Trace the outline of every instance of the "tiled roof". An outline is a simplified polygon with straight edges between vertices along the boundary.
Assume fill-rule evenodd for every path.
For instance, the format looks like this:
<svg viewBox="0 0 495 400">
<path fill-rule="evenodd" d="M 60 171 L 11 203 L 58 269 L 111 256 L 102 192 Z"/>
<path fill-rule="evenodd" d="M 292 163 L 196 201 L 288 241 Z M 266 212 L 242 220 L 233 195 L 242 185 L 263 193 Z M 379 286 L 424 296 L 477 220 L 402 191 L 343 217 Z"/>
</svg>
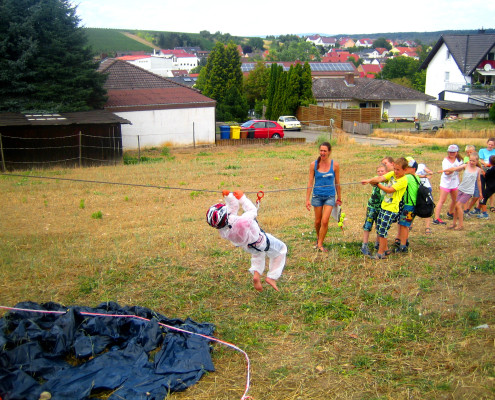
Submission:
<svg viewBox="0 0 495 400">
<path fill-rule="evenodd" d="M 490 50 L 495 44 L 495 34 L 475 34 L 473 35 L 442 35 L 428 55 L 427 57 L 420 67 L 420 69 L 426 69 L 428 65 L 441 46 L 445 43 L 450 52 L 463 75 L 468 76 L 472 74 L 478 65 L 485 57 Z"/>
<path fill-rule="evenodd" d="M 100 65 L 99 71 L 108 74 L 108 78 L 104 86 L 107 91 L 108 99 L 105 108 L 113 111 L 125 109 L 154 109 L 214 106 L 216 102 L 198 92 L 198 91 L 155 74 L 124 61 L 118 60 L 107 60 Z"/>
<path fill-rule="evenodd" d="M 428 102 L 437 106 L 442 109 L 449 111 L 460 112 L 488 112 L 486 107 L 474 104 L 462 102 L 449 101 L 445 101 L 436 100 Z"/>
<path fill-rule="evenodd" d="M 317 100 L 344 100 L 348 99 L 372 101 L 387 100 L 430 100 L 435 98 L 420 92 L 385 80 L 361 78 L 355 79 L 354 85 L 348 85 L 344 79 L 335 78 L 333 79 L 317 79 L 313 81 L 313 94 Z"/>
</svg>

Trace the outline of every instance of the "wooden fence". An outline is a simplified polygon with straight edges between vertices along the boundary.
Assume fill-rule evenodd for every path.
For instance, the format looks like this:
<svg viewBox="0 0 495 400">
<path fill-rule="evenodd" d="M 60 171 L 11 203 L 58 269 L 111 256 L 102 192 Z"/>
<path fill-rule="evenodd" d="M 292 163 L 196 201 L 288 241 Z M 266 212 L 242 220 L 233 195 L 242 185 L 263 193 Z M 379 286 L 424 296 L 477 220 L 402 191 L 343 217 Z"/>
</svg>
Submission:
<svg viewBox="0 0 495 400">
<path fill-rule="evenodd" d="M 330 126 L 330 120 L 333 119 L 333 126 L 337 128 L 343 129 L 343 121 L 350 121 L 371 124 L 379 124 L 381 121 L 381 112 L 380 108 L 366 108 L 338 109 L 331 107 L 326 107 L 314 105 L 310 105 L 307 107 L 299 107 L 296 113 L 297 118 L 304 124 L 307 125 L 311 124 L 323 126 Z"/>
<path fill-rule="evenodd" d="M 367 135 L 370 135 L 372 132 L 372 124 L 365 123 L 353 121 L 343 121 L 343 130 L 348 133 Z"/>
</svg>

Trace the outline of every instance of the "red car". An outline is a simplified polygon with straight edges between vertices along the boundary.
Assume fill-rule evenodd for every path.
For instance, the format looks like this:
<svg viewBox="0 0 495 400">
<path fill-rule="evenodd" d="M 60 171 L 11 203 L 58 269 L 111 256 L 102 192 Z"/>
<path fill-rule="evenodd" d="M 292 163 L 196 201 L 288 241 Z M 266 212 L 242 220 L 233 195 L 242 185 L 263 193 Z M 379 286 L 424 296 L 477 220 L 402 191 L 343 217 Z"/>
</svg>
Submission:
<svg viewBox="0 0 495 400">
<path fill-rule="evenodd" d="M 247 138 L 271 138 L 276 139 L 284 137 L 284 131 L 281 125 L 274 121 L 264 120 L 249 120 L 241 125 L 241 131 L 248 131 Z"/>
</svg>

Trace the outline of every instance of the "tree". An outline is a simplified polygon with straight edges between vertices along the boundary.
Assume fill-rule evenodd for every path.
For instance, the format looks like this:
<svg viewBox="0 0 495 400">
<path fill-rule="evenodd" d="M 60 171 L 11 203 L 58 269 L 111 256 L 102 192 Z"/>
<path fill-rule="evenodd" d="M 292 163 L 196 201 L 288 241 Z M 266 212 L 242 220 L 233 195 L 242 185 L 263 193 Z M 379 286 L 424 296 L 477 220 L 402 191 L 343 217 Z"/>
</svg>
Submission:
<svg viewBox="0 0 495 400">
<path fill-rule="evenodd" d="M 489 120 L 495 123 L 495 103 L 493 104 L 492 105 L 489 110 Z"/>
<path fill-rule="evenodd" d="M 0 110 L 13 112 L 28 111 L 63 112 L 102 108 L 106 100 L 103 85 L 106 77 L 96 71 L 98 66 L 93 60 L 93 55 L 87 45 L 87 40 L 76 14 L 76 8 L 69 0 L 3 0 L 0 4 L 0 87 Z"/>
<path fill-rule="evenodd" d="M 420 62 L 410 57 L 399 56 L 392 59 L 387 60 L 386 64 L 383 69 L 378 75 L 379 78 L 395 81 L 399 79 L 398 83 L 408 87 L 411 87 L 419 91 L 424 92 L 426 77 L 426 71 L 419 71 Z M 406 78 L 401 80 L 400 78 Z"/>
<path fill-rule="evenodd" d="M 388 42 L 386 38 L 382 37 L 379 38 L 373 41 L 373 47 L 374 49 L 379 48 L 384 48 L 388 50 L 390 50 L 392 49 L 392 45 Z"/>
<path fill-rule="evenodd" d="M 270 71 L 265 65 L 265 63 L 261 61 L 258 61 L 253 71 L 252 70 L 244 81 L 244 92 L 246 96 L 250 108 L 254 108 L 256 105 L 256 101 L 261 101 L 266 99 L 268 83 L 269 83 Z"/>
<path fill-rule="evenodd" d="M 262 50 L 264 49 L 264 42 L 262 38 L 257 37 L 253 37 L 248 40 L 248 45 L 252 47 L 253 49 Z"/>
<path fill-rule="evenodd" d="M 245 118 L 247 114 L 248 108 L 246 99 L 243 93 L 243 78 L 240 57 L 235 44 L 231 42 L 226 46 L 220 42 L 217 42 L 208 58 L 206 66 L 202 68 L 195 87 L 201 90 L 203 94 L 217 101 L 217 119 L 222 120 L 241 120 Z"/>
</svg>

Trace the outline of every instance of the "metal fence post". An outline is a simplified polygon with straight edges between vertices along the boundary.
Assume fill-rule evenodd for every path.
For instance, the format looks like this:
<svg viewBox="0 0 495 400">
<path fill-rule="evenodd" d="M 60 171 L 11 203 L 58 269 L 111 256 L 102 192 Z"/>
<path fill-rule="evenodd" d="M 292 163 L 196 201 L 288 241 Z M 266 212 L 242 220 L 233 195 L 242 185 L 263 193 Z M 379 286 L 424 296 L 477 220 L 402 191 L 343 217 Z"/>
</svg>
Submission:
<svg viewBox="0 0 495 400">
<path fill-rule="evenodd" d="M 80 130 L 79 132 L 79 168 L 83 167 L 82 166 L 82 134 Z"/>
</svg>

